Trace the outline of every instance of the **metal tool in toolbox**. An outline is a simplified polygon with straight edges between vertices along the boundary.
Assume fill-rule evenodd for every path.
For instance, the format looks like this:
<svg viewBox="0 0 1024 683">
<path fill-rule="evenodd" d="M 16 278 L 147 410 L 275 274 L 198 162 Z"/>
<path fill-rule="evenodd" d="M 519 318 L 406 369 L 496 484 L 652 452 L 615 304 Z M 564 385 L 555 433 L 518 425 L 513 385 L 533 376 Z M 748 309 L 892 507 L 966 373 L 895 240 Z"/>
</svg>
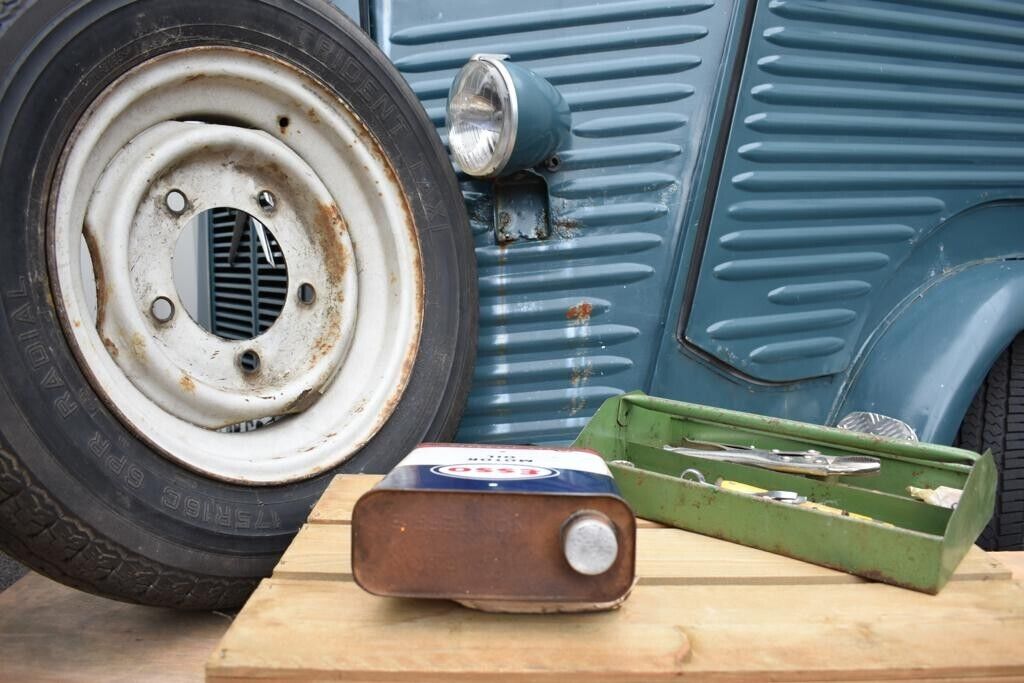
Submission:
<svg viewBox="0 0 1024 683">
<path fill-rule="evenodd" d="M 352 568 L 355 581 L 368 592 L 381 596 L 452 599 L 472 608 L 508 612 L 573 612 L 612 609 L 627 597 L 634 583 L 636 526 L 633 511 L 621 496 L 609 469 L 600 456 L 585 450 L 436 444 L 419 446 L 376 486 L 357 501 L 352 516 Z"/>
<path fill-rule="evenodd" d="M 741 446 L 686 441 L 684 446 L 664 446 L 665 450 L 686 455 L 690 457 L 748 465 L 776 471 L 816 476 L 871 474 L 880 471 L 881 463 L 878 458 L 854 455 L 842 456 L 825 455 L 813 449 L 802 451 L 787 451 L 775 449 L 768 450 Z"/>
</svg>

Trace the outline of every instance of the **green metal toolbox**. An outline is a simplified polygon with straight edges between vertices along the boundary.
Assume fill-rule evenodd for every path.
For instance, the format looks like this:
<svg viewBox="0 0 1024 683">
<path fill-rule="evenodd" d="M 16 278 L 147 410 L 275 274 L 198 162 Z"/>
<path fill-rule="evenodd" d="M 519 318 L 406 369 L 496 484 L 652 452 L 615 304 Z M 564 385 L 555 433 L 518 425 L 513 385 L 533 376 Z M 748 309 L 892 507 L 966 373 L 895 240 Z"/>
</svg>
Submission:
<svg viewBox="0 0 1024 683">
<path fill-rule="evenodd" d="M 667 400 L 632 392 L 606 401 L 575 441 L 574 447 L 594 449 L 608 461 L 621 491 L 640 517 L 849 572 L 869 578 L 933 594 L 941 589 L 983 529 L 993 512 L 997 471 L 991 456 L 938 445 L 888 439 L 854 432 Z M 686 442 L 742 444 L 764 449 L 815 450 L 827 455 L 869 455 L 882 461 L 879 474 L 853 477 L 809 477 L 739 464 L 693 458 L 663 448 Z M 765 489 L 794 491 L 812 501 L 851 513 L 843 516 L 722 489 L 712 483 L 721 479 L 741 482 Z M 921 502 L 907 494 L 907 486 L 926 488 L 944 486 L 964 490 L 955 510 Z M 680 477 L 687 468 L 701 471 L 706 483 Z"/>
</svg>

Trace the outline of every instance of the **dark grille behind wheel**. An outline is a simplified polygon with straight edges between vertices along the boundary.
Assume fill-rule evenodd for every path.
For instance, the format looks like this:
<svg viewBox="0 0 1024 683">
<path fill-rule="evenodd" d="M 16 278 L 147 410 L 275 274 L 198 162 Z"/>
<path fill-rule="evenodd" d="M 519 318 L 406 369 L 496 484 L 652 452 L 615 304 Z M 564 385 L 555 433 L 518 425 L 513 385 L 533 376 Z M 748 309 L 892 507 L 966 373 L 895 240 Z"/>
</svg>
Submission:
<svg viewBox="0 0 1024 683">
<path fill-rule="evenodd" d="M 209 212 L 211 322 L 212 332 L 224 338 L 237 340 L 252 338 L 266 331 L 278 317 L 283 307 L 287 293 L 287 271 L 280 245 L 270 231 L 266 233 L 277 267 L 271 266 L 265 258 L 254 230 L 248 225 L 243 231 L 234 263 L 229 265 L 229 254 L 236 213 L 235 209 L 219 208 Z"/>
</svg>

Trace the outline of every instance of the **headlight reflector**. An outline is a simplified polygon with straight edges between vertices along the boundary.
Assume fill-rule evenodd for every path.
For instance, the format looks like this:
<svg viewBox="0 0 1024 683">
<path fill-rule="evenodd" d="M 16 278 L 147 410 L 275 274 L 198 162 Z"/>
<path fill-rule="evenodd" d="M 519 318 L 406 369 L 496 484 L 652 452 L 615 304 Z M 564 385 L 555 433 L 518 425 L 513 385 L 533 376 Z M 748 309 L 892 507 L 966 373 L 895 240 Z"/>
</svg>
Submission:
<svg viewBox="0 0 1024 683">
<path fill-rule="evenodd" d="M 476 176 L 497 176 L 508 163 L 515 146 L 518 115 L 516 92 L 511 76 L 502 61 L 505 56 L 495 55 L 476 55 L 458 73 L 449 95 L 447 111 L 447 122 L 449 137 L 449 147 L 456 162 L 466 173 Z"/>
</svg>

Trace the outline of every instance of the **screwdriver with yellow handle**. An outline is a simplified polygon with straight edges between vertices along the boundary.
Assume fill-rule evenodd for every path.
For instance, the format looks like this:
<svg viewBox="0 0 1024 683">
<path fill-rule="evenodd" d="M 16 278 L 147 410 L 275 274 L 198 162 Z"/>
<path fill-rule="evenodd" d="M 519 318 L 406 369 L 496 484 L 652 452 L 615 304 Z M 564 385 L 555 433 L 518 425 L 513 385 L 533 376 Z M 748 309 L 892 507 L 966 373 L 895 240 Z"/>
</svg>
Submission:
<svg viewBox="0 0 1024 683">
<path fill-rule="evenodd" d="M 861 514 L 853 513 L 833 507 L 809 501 L 805 497 L 790 491 L 772 491 L 736 481 L 726 480 L 719 480 L 716 484 L 720 489 L 765 498 L 803 508 L 812 509 L 834 515 L 854 518 L 878 523 L 872 518 Z M 893 526 L 888 523 L 881 523 L 887 526 Z"/>
</svg>

